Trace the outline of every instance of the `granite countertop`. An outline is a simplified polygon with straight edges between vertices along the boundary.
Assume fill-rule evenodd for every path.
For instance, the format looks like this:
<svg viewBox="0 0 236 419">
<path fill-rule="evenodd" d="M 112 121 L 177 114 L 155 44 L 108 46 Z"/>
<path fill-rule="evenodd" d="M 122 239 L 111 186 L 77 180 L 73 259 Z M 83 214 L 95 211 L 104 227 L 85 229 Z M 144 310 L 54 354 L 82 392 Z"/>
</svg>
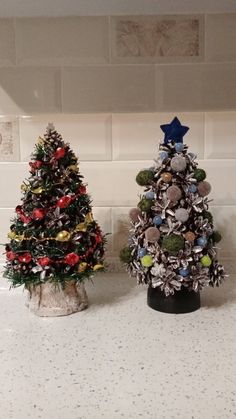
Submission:
<svg viewBox="0 0 236 419">
<path fill-rule="evenodd" d="M 29 313 L 24 305 L 25 297 L 20 289 L 8 291 L 2 279 L 0 290 L 0 350 L 1 358 L 0 381 L 0 418 L 9 419 L 114 419 L 118 418 L 187 419 L 236 418 L 236 289 L 233 276 L 219 289 L 207 289 L 202 295 L 202 308 L 196 312 L 188 314 L 174 315 L 156 312 L 146 305 L 146 287 L 138 286 L 124 274 L 105 274 L 96 276 L 94 283 L 86 284 L 91 306 L 86 311 L 66 317 L 56 318 L 39 318 Z"/>
</svg>

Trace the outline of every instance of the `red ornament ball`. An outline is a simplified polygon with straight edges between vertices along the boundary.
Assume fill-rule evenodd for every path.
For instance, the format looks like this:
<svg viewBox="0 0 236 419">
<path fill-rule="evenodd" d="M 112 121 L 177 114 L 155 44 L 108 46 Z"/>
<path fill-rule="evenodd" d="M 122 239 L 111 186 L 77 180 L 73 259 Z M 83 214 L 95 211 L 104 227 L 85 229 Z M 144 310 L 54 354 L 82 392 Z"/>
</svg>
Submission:
<svg viewBox="0 0 236 419">
<path fill-rule="evenodd" d="M 51 262 L 50 258 L 46 256 L 42 257 L 41 257 L 37 259 L 37 263 L 41 266 L 43 267 L 48 266 Z"/>
<path fill-rule="evenodd" d="M 16 260 L 16 254 L 12 251 L 8 251 L 7 253 L 6 251 L 6 256 L 8 260 L 13 261 L 15 258 Z"/>
<path fill-rule="evenodd" d="M 32 258 L 30 253 L 25 253 L 21 255 L 20 255 L 18 259 L 19 259 L 19 262 L 24 263 L 28 263 L 30 262 Z"/>
<path fill-rule="evenodd" d="M 65 148 L 60 147 L 58 148 L 57 149 L 54 154 L 54 157 L 57 159 L 63 158 L 65 155 Z"/>
<path fill-rule="evenodd" d="M 64 196 L 58 200 L 56 205 L 60 208 L 65 208 L 69 206 L 71 202 L 72 199 L 71 196 L 67 195 L 65 196 Z"/>
<path fill-rule="evenodd" d="M 40 209 L 37 209 L 37 208 L 33 210 L 33 214 L 32 215 L 35 220 L 39 220 L 43 218 L 44 218 L 45 212 L 44 214 L 44 210 Z"/>
<path fill-rule="evenodd" d="M 78 255 L 75 253 L 70 253 L 66 255 L 64 259 L 65 263 L 72 266 L 78 263 L 79 259 L 80 259 Z"/>
</svg>

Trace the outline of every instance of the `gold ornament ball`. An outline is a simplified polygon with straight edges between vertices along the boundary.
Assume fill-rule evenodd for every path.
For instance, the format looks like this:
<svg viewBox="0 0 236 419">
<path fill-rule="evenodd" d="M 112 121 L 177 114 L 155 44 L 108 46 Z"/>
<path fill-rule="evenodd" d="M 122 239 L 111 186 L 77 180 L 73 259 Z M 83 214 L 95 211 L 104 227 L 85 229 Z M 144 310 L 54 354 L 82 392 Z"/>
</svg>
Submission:
<svg viewBox="0 0 236 419">
<path fill-rule="evenodd" d="M 185 233 L 185 239 L 190 242 L 193 242 L 194 241 L 196 237 L 194 233 L 190 231 L 189 231 Z"/>
<path fill-rule="evenodd" d="M 82 262 L 79 264 L 78 271 L 79 272 L 84 272 L 85 271 L 87 267 L 87 263 L 86 262 Z"/>
<path fill-rule="evenodd" d="M 161 177 L 164 182 L 169 183 L 171 182 L 172 178 L 172 174 L 168 172 L 165 172 L 161 174 Z"/>
<path fill-rule="evenodd" d="M 57 234 L 56 239 L 56 240 L 61 242 L 65 242 L 69 241 L 69 240 L 71 236 L 69 232 L 64 230 L 62 231 L 61 231 Z"/>
</svg>

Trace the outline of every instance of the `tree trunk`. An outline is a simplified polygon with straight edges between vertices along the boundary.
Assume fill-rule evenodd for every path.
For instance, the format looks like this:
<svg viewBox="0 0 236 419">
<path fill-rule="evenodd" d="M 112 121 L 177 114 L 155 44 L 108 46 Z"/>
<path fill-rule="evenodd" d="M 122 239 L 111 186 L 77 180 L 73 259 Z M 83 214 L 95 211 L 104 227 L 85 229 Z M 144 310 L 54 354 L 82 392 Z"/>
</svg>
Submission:
<svg viewBox="0 0 236 419">
<path fill-rule="evenodd" d="M 81 311 L 88 307 L 88 299 L 85 288 L 83 283 L 78 283 L 75 281 L 70 280 L 66 283 L 64 289 L 59 283 L 49 282 L 38 285 L 30 285 L 28 289 L 28 299 L 26 304 L 30 311 L 39 316 L 52 317 L 69 315 L 70 314 Z"/>
</svg>

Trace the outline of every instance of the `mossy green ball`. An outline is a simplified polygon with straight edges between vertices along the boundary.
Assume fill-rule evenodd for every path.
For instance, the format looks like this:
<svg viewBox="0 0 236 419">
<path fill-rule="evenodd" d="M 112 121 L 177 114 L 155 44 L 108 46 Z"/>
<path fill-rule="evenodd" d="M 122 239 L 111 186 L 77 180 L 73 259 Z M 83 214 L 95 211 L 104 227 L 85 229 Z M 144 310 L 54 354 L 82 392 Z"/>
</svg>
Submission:
<svg viewBox="0 0 236 419">
<path fill-rule="evenodd" d="M 213 221 L 213 214 L 212 216 L 211 212 L 204 210 L 201 215 L 202 215 L 204 219 L 206 219 L 210 222 L 212 223 Z"/>
<path fill-rule="evenodd" d="M 146 255 L 141 258 L 141 262 L 142 266 L 147 267 L 151 267 L 153 264 L 153 259 L 150 255 Z"/>
<path fill-rule="evenodd" d="M 138 185 L 143 186 L 147 185 L 154 179 L 154 175 L 153 171 L 149 170 L 146 169 L 139 172 L 136 177 L 136 181 Z"/>
<path fill-rule="evenodd" d="M 199 181 L 199 182 L 204 180 L 206 177 L 206 172 L 202 169 L 199 168 L 195 169 L 193 177 L 198 181 Z"/>
<path fill-rule="evenodd" d="M 154 203 L 153 201 L 145 198 L 141 198 L 143 199 L 139 202 L 138 207 L 142 210 L 140 211 L 146 212 L 150 211 L 150 210 Z"/>
<path fill-rule="evenodd" d="M 216 243 L 220 242 L 222 238 L 221 234 L 217 231 L 214 231 L 212 235 L 211 234 L 211 239 L 212 239 L 214 243 Z"/>
<path fill-rule="evenodd" d="M 177 255 L 178 251 L 184 248 L 185 241 L 183 237 L 175 234 L 170 234 L 169 236 L 165 236 L 162 243 L 162 248 L 166 250 L 172 255 Z"/>
<path fill-rule="evenodd" d="M 201 264 L 205 267 L 209 267 L 212 263 L 212 261 L 210 257 L 208 256 L 210 255 L 207 255 L 203 256 L 200 260 Z"/>
<path fill-rule="evenodd" d="M 133 259 L 131 254 L 132 250 L 128 247 L 124 247 L 126 248 L 121 249 L 120 253 L 119 257 L 120 255 L 120 260 L 124 263 L 130 263 L 132 260 Z"/>
</svg>

